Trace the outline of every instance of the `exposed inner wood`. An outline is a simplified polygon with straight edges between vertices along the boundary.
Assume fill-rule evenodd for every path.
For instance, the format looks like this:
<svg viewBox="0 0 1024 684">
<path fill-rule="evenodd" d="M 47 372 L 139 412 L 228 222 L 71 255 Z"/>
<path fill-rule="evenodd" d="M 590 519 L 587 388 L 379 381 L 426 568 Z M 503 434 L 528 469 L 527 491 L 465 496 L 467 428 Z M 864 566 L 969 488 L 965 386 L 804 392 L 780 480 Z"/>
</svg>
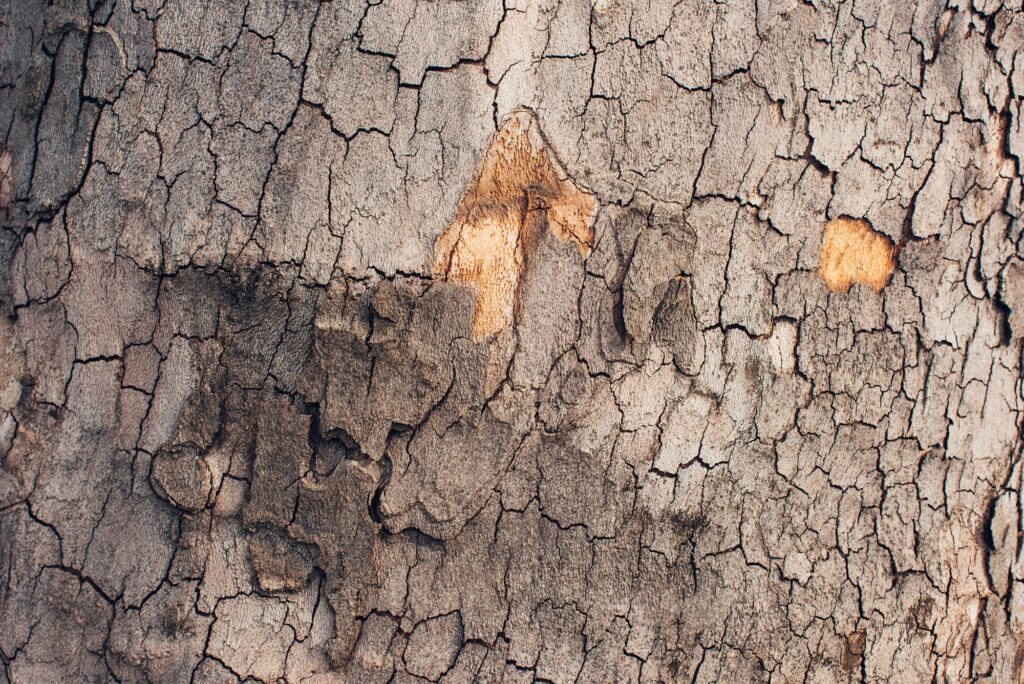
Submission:
<svg viewBox="0 0 1024 684">
<path fill-rule="evenodd" d="M 847 218 L 838 218 L 825 225 L 818 272 L 828 288 L 834 292 L 847 292 L 854 283 L 868 286 L 877 292 L 881 291 L 888 282 L 895 267 L 892 242 L 886 237 L 874 231 L 867 221 Z"/>
<path fill-rule="evenodd" d="M 536 119 L 526 111 L 519 111 L 505 120 L 485 152 L 475 176 L 460 202 L 454 219 L 436 243 L 434 274 L 452 281 L 469 285 L 477 289 L 472 327 L 474 337 L 483 338 L 506 329 L 514 319 L 516 289 L 530 254 L 546 230 L 562 241 L 574 240 L 582 257 L 587 255 L 593 243 L 592 216 L 596 206 L 593 196 L 578 189 L 558 166 L 542 137 Z"/>
</svg>

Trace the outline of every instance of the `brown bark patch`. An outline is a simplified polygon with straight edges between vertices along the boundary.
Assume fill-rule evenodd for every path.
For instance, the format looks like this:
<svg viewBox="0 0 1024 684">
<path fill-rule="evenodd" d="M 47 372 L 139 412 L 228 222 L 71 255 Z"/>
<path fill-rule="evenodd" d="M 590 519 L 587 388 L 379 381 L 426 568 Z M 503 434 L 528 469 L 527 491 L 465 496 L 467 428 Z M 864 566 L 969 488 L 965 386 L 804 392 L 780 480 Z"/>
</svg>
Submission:
<svg viewBox="0 0 1024 684">
<path fill-rule="evenodd" d="M 849 635 L 843 642 L 840 655 L 840 665 L 844 671 L 850 672 L 859 667 L 863 657 L 866 636 L 864 631 L 858 631 Z"/>
<path fill-rule="evenodd" d="M 893 244 L 888 238 L 874 231 L 866 220 L 843 217 L 829 222 L 825 227 L 818 272 L 827 287 L 834 292 L 847 292 L 854 283 L 866 285 L 879 292 L 886 286 L 894 269 Z"/>
<path fill-rule="evenodd" d="M 544 139 L 535 117 L 527 111 L 518 111 L 505 120 L 486 149 L 475 176 L 461 200 L 454 219 L 435 243 L 434 276 L 474 287 L 476 294 L 472 331 L 474 338 L 483 338 L 506 329 L 514 319 L 518 286 L 529 256 L 547 231 L 562 241 L 574 241 L 582 257 L 586 257 L 593 243 L 592 216 L 596 207 L 593 196 L 580 190 L 566 176 Z"/>
<path fill-rule="evenodd" d="M 12 158 L 11 153 L 7 150 L 0 150 L 0 222 L 6 221 L 9 206 L 11 201 L 12 193 L 12 181 L 11 174 Z"/>
</svg>

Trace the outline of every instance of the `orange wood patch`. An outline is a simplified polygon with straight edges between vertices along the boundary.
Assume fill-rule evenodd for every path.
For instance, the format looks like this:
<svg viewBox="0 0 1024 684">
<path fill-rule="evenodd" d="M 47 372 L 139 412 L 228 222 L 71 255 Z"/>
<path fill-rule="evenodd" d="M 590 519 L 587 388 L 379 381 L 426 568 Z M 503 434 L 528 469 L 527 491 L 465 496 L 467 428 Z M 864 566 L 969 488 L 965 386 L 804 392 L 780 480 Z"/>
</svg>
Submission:
<svg viewBox="0 0 1024 684">
<path fill-rule="evenodd" d="M 454 219 L 435 243 L 434 276 L 475 287 L 476 299 L 472 328 L 474 337 L 479 339 L 505 330 L 514 320 L 518 284 L 529 257 L 547 230 L 562 241 L 574 241 L 582 256 L 586 256 L 593 244 L 592 216 L 597 206 L 593 196 L 578 189 L 558 165 L 542 136 L 536 118 L 529 112 L 519 111 L 503 122 L 484 154 L 475 176 L 461 200 Z"/>
<path fill-rule="evenodd" d="M 860 219 L 838 218 L 826 224 L 818 269 L 818 273 L 828 288 L 834 292 L 847 292 L 854 283 L 865 285 L 879 292 L 886 286 L 895 267 L 892 242 L 885 236 L 874 231 L 868 222 Z"/>
</svg>

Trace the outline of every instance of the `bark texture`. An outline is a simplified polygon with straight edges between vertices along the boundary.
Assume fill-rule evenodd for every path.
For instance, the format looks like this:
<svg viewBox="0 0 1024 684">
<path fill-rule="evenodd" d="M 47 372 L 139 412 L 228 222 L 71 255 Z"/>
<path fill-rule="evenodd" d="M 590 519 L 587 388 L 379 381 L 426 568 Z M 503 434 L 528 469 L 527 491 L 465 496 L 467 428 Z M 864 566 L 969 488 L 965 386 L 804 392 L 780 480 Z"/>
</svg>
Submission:
<svg viewBox="0 0 1024 684">
<path fill-rule="evenodd" d="M 1021 0 L 473 0 L 0 0 L 0 457 L 0 682 L 882 682 L 1024 682 L 1024 527 L 1021 358 L 1024 335 L 1024 17 Z"/>
</svg>

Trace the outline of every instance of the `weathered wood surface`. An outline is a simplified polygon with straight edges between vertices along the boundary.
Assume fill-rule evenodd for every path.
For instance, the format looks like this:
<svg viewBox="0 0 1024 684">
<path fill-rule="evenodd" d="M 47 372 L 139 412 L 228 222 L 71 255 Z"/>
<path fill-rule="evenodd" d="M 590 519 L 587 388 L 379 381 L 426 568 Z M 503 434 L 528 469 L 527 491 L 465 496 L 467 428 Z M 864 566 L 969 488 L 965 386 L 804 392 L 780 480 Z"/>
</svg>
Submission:
<svg viewBox="0 0 1024 684">
<path fill-rule="evenodd" d="M 0 0 L 0 458 L 0 682 L 337 682 L 915 682 L 1024 681 L 1024 589 L 1021 353 L 1024 336 L 1024 16 L 1021 1 L 745 0 L 381 0 Z"/>
</svg>

